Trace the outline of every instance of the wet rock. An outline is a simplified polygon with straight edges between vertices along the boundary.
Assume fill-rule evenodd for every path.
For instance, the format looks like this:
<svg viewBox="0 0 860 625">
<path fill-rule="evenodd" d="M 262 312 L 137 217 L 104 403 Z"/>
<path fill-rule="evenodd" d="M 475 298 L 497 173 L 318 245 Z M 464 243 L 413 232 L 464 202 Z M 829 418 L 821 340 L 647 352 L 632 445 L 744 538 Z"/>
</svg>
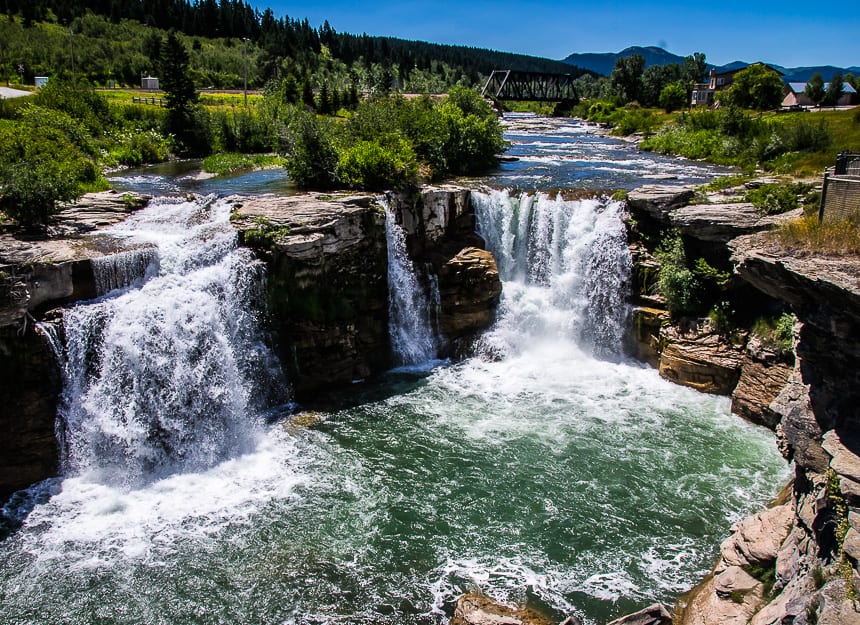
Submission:
<svg viewBox="0 0 860 625">
<path fill-rule="evenodd" d="M 631 341 L 633 356 L 639 360 L 647 363 L 656 368 L 659 367 L 661 346 L 660 345 L 660 333 L 663 326 L 670 322 L 670 314 L 667 310 L 643 306 L 632 308 Z"/>
<path fill-rule="evenodd" d="M 612 621 L 607 625 L 671 625 L 672 621 L 671 615 L 662 604 L 656 603 L 637 612 Z"/>
<path fill-rule="evenodd" d="M 0 404 L 3 408 L 0 412 L 0 465 L 0 504 L 13 492 L 55 475 L 59 465 L 59 453 L 55 433 L 55 423 L 58 398 L 61 386 L 58 364 L 46 341 L 29 325 L 25 330 L 8 326 L 0 329 Z"/>
<path fill-rule="evenodd" d="M 463 346 L 470 343 L 480 332 L 490 326 L 495 317 L 495 313 L 502 289 L 497 266 L 493 255 L 488 251 L 473 247 L 465 247 L 438 267 L 438 274 L 440 297 L 440 322 L 443 338 L 452 346 L 450 351 L 457 352 Z"/>
<path fill-rule="evenodd" d="M 660 332 L 660 343 L 663 348 L 660 356 L 659 371 L 661 376 L 676 383 L 694 388 L 703 392 L 727 395 L 731 393 L 739 379 L 742 360 L 740 348 L 726 343 L 722 337 L 707 326 L 693 327 L 663 326 Z"/>
<path fill-rule="evenodd" d="M 526 608 L 513 608 L 499 603 L 483 595 L 471 594 L 465 594 L 457 602 L 453 618 L 450 620 L 451 625 L 551 625 L 551 620 L 533 610 Z"/>
</svg>

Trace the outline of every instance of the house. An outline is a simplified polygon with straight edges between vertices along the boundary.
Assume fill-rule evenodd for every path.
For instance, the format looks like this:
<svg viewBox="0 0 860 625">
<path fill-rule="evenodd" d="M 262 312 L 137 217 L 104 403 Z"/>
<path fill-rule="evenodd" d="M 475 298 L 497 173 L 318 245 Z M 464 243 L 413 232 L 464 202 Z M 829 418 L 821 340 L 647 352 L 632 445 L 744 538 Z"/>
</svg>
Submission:
<svg viewBox="0 0 860 625">
<path fill-rule="evenodd" d="M 809 107 L 817 105 L 805 93 L 807 83 L 801 82 L 789 82 L 784 87 L 784 98 L 782 102 L 782 107 L 787 108 L 801 106 Z M 857 95 L 854 87 L 849 82 L 843 82 L 843 94 L 836 103 L 837 106 L 847 106 L 854 103 Z M 824 84 L 824 90 L 828 90 L 830 82 Z"/>
<path fill-rule="evenodd" d="M 695 84 L 692 92 L 691 101 L 691 106 L 713 106 L 715 102 L 715 93 L 726 90 L 733 84 L 735 75 L 750 66 L 746 66 L 718 73 L 715 67 L 710 69 L 708 82 Z M 781 76 L 785 74 L 768 65 L 763 66 Z"/>
<path fill-rule="evenodd" d="M 149 90 L 159 90 L 159 80 L 157 77 L 147 76 L 141 78 L 141 88 Z"/>
</svg>

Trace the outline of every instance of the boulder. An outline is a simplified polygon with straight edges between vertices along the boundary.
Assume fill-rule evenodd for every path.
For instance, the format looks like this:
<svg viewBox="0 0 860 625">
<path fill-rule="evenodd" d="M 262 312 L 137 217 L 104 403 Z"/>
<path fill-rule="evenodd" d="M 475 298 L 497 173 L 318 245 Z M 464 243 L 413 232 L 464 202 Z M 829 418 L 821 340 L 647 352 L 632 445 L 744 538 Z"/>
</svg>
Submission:
<svg viewBox="0 0 860 625">
<path fill-rule="evenodd" d="M 458 599 L 453 616 L 450 622 L 451 625 L 551 625 L 552 621 L 545 616 L 528 608 L 514 608 L 499 603 L 485 596 L 476 594 L 466 594 Z"/>
<path fill-rule="evenodd" d="M 730 597 L 736 593 L 743 595 L 754 590 L 761 585 L 761 582 L 753 577 L 742 568 L 738 566 L 734 565 L 729 567 L 714 577 L 714 589 L 717 595 L 724 597 Z"/>
<path fill-rule="evenodd" d="M 498 269 L 493 255 L 488 251 L 474 247 L 465 247 L 442 263 L 437 270 L 440 298 L 440 327 L 443 339 L 451 346 L 451 350 L 456 352 L 465 344 L 469 343 L 483 330 L 490 326 L 495 317 L 495 312 L 502 290 Z"/>
<path fill-rule="evenodd" d="M 733 391 L 739 379 L 742 360 L 742 354 L 739 348 L 729 344 L 717 333 L 707 326 L 697 327 L 663 326 L 660 331 L 660 342 L 662 349 L 660 356 L 659 369 L 660 375 L 666 379 L 682 385 L 691 387 L 703 392 L 728 395 Z"/>
<path fill-rule="evenodd" d="M 612 621 L 607 625 L 671 625 L 672 621 L 671 615 L 662 604 L 656 603 L 637 612 Z"/>
<path fill-rule="evenodd" d="M 732 528 L 732 535 L 723 542 L 720 553 L 726 569 L 732 566 L 743 567 L 753 565 L 772 566 L 776 560 L 782 543 L 790 533 L 794 519 L 794 507 L 792 503 L 767 509 L 734 524 Z"/>
</svg>

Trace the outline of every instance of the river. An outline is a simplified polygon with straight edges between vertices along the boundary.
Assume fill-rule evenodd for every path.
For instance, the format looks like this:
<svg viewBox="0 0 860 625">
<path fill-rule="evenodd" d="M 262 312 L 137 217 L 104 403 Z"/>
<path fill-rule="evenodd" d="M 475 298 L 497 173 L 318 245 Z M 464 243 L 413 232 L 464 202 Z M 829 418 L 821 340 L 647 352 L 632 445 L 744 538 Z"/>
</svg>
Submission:
<svg viewBox="0 0 860 625">
<path fill-rule="evenodd" d="M 392 371 L 382 382 L 346 391 L 320 413 L 272 422 L 266 409 L 286 400 L 286 386 L 267 348 L 254 289 L 260 269 L 236 243 L 220 193 L 283 186 L 280 171 L 209 180 L 150 170 L 121 174 L 118 188 L 214 194 L 198 200 L 159 199 L 113 232 L 157 250 L 158 261 L 102 297 L 65 311 L 64 477 L 46 481 L 21 495 L 37 502 L 19 530 L 0 544 L 0 609 L 3 624 L 95 623 L 188 624 L 446 623 L 457 595 L 476 590 L 502 601 L 525 602 L 558 619 L 574 613 L 587 623 L 600 623 L 658 600 L 670 603 L 709 569 L 731 523 L 763 505 L 788 475 L 770 432 L 730 415 L 728 400 L 669 384 L 652 369 L 623 357 L 619 339 L 628 314 L 623 293 L 630 272 L 619 203 L 606 199 L 565 200 L 551 193 L 521 194 L 572 186 L 630 188 L 654 180 L 704 181 L 717 172 L 705 165 L 640 154 L 628 144 L 601 136 L 575 122 L 516 117 L 507 121 L 515 162 L 505 163 L 476 196 L 479 229 L 498 260 L 504 287 L 498 322 L 480 341 L 479 357 L 455 364 L 432 360 Z"/>
</svg>

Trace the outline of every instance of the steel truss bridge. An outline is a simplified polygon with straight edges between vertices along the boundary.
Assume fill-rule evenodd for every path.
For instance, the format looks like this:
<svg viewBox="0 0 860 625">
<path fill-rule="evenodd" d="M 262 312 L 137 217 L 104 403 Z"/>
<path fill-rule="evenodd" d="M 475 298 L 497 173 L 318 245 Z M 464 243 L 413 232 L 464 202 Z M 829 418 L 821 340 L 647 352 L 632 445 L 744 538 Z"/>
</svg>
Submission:
<svg viewBox="0 0 860 625">
<path fill-rule="evenodd" d="M 507 70 L 493 70 L 482 90 L 481 95 L 496 100 L 556 102 L 579 100 L 573 84 L 573 76 L 566 74 L 556 74 Z"/>
</svg>

